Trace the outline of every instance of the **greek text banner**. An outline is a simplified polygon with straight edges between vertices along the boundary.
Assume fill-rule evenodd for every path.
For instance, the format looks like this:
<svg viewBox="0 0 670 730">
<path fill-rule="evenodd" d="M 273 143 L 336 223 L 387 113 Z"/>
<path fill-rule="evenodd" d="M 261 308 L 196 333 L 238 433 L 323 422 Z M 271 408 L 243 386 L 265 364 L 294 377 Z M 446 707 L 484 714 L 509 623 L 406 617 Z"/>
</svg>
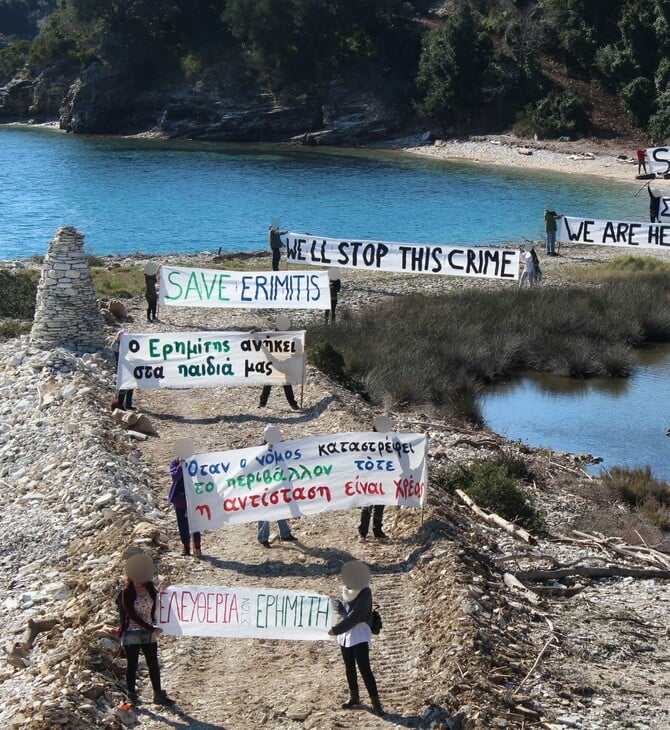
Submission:
<svg viewBox="0 0 670 730">
<path fill-rule="evenodd" d="M 627 222 L 606 220 L 575 218 L 566 216 L 561 221 L 559 236 L 561 242 L 625 247 L 654 248 L 670 246 L 670 225 L 635 222 Z"/>
<path fill-rule="evenodd" d="M 184 464 L 184 477 L 190 529 L 194 532 L 260 520 L 276 520 L 379 504 L 421 507 L 425 499 L 427 476 L 425 456 L 427 438 L 421 434 L 397 433 L 345 433 L 320 436 L 243 449 L 195 455 Z"/>
<path fill-rule="evenodd" d="M 239 308 L 328 309 L 330 305 L 329 294 L 329 284 L 327 272 L 306 271 L 256 272 L 230 271 L 161 266 L 160 274 L 159 304 L 199 307 Z"/>
<path fill-rule="evenodd" d="M 646 148 L 646 165 L 648 173 L 664 174 L 670 172 L 670 147 Z"/>
<path fill-rule="evenodd" d="M 352 268 L 391 272 L 431 274 L 505 279 L 514 280 L 518 278 L 520 256 L 518 250 L 495 247 L 452 247 L 443 245 L 369 241 L 353 241 L 321 237 L 291 232 L 287 234 L 287 261 L 299 264 Z"/>
<path fill-rule="evenodd" d="M 232 386 L 250 386 L 301 383 L 304 375 L 304 331 L 272 331 L 248 333 L 203 331 L 189 332 L 123 335 L 120 342 L 117 378 L 117 389 L 182 388 Z"/>
<path fill-rule="evenodd" d="M 333 608 L 329 597 L 317 594 L 271 589 L 253 589 L 237 587 L 188 586 L 176 585 L 160 591 L 157 598 L 156 612 L 159 626 L 167 635 L 186 636 L 282 639 L 301 640 L 329 640 L 328 631 L 336 621 L 333 617 Z"/>
</svg>

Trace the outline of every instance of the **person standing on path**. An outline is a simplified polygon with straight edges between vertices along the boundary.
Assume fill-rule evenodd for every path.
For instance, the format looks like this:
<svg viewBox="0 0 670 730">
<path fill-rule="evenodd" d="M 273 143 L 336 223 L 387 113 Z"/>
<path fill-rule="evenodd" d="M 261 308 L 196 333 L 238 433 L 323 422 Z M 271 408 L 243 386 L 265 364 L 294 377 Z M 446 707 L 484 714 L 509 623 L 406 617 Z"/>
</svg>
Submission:
<svg viewBox="0 0 670 730">
<path fill-rule="evenodd" d="M 378 716 L 384 715 L 375 678 L 370 666 L 369 653 L 372 634 L 371 623 L 373 606 L 372 593 L 369 583 L 370 573 L 368 566 L 360 561 L 354 560 L 344 564 L 341 571 L 342 589 L 342 600 L 334 599 L 335 608 L 341 620 L 328 631 L 329 635 L 337 637 L 345 667 L 345 672 L 350 695 L 348 700 L 341 705 L 342 709 L 351 709 L 360 707 L 360 697 L 357 673 L 358 668 L 371 700 L 373 711 Z"/>
<path fill-rule="evenodd" d="M 388 537 L 383 530 L 382 524 L 385 505 L 368 505 L 362 508 L 360 521 L 358 529 L 359 539 L 364 540 L 367 538 L 371 516 L 372 520 L 373 536 L 378 539 L 387 539 Z M 392 431 L 394 425 L 392 420 L 386 416 L 376 416 L 373 423 L 373 431 L 379 433 L 386 433 Z"/>
<path fill-rule="evenodd" d="M 282 385 L 287 402 L 293 410 L 300 410 L 300 406 L 297 402 L 294 393 L 293 388 L 291 384 Z M 283 314 L 279 314 L 276 319 L 276 331 L 289 331 L 291 324 L 289 317 Z M 263 408 L 266 406 L 272 387 L 271 385 L 265 385 L 262 389 L 258 407 Z M 275 365 L 279 370 L 279 365 Z"/>
<path fill-rule="evenodd" d="M 189 528 L 183 471 L 184 459 L 173 459 L 170 464 L 170 473 L 172 480 L 171 486 L 168 495 L 168 501 L 173 505 L 176 516 L 180 538 L 183 546 L 182 555 L 187 556 L 191 554 L 191 534 Z M 198 559 L 202 557 L 201 544 L 201 532 L 195 532 L 192 534 L 193 540 L 194 556 Z"/>
<path fill-rule="evenodd" d="M 636 154 L 638 165 L 638 176 L 643 171 L 645 175 L 647 174 L 646 155 L 646 150 L 642 149 L 637 149 Z"/>
<path fill-rule="evenodd" d="M 158 659 L 157 639 L 164 631 L 155 625 L 155 615 L 157 591 L 153 583 L 154 563 L 150 556 L 141 551 L 132 553 L 126 560 L 127 583 L 121 591 L 118 599 L 123 618 L 119 633 L 127 661 L 126 679 L 128 698 L 132 704 L 136 704 L 138 700 L 136 681 L 139 653 L 142 652 L 145 658 L 153 690 L 153 700 L 156 705 L 171 706 L 174 702 L 161 687 L 160 669 Z"/>
<path fill-rule="evenodd" d="M 257 522 L 257 539 L 260 545 L 266 548 L 272 548 L 269 539 L 270 523 L 266 520 Z M 269 425 L 264 430 L 264 444 L 270 445 L 271 447 L 283 440 L 283 435 L 279 428 Z M 297 538 L 292 533 L 287 519 L 281 519 L 277 521 L 280 540 L 288 542 L 296 542 Z"/>
<path fill-rule="evenodd" d="M 116 407 L 121 410 L 136 410 L 132 405 L 134 389 L 122 389 L 117 391 L 117 396 L 113 404 L 112 408 Z M 111 348 L 114 354 L 117 371 L 118 371 L 118 367 L 120 346 L 120 341 L 122 337 L 126 333 L 126 329 L 121 329 L 114 338 L 111 344 Z"/>
<path fill-rule="evenodd" d="M 547 237 L 546 249 L 547 255 L 552 256 L 558 255 L 555 250 L 557 226 L 557 220 L 564 216 L 561 214 L 557 214 L 554 210 L 545 209 L 544 216 L 545 229 Z"/>
<path fill-rule="evenodd" d="M 272 252 L 272 271 L 279 271 L 279 265 L 283 243 L 280 236 L 284 235 L 288 232 L 287 230 L 281 231 L 274 224 L 270 224 L 268 232 L 268 242 Z"/>
<path fill-rule="evenodd" d="M 541 273 L 539 273 L 539 261 L 533 247 L 527 244 L 522 255 L 522 262 L 524 267 L 519 280 L 519 288 L 523 287 L 527 281 L 530 288 L 538 281 L 538 273 L 540 282 L 541 280 Z"/>
<path fill-rule="evenodd" d="M 153 262 L 147 262 L 144 267 L 145 281 L 145 296 L 147 303 L 147 322 L 153 322 L 157 320 L 157 305 L 158 301 L 157 280 L 158 266 Z"/>
</svg>

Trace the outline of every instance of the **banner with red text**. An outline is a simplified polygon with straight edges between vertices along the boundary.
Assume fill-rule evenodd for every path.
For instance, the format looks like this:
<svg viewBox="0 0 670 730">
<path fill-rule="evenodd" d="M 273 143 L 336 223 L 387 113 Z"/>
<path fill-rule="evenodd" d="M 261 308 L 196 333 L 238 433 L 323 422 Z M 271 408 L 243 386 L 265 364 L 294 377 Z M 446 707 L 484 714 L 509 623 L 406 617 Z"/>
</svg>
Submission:
<svg viewBox="0 0 670 730">
<path fill-rule="evenodd" d="M 209 331 L 144 334 L 133 333 L 121 335 L 117 375 L 117 389 L 149 389 L 164 388 L 181 389 L 199 387 L 281 385 L 303 382 L 305 365 L 304 350 L 305 331 L 274 331 L 247 332 L 246 333 Z"/>
<path fill-rule="evenodd" d="M 371 432 L 325 435 L 243 449 L 195 455 L 185 462 L 184 477 L 190 530 L 194 532 L 260 520 L 286 519 L 325 512 L 380 504 L 420 507 L 424 504 L 427 482 L 426 455 L 426 438 L 424 434 Z"/>
<path fill-rule="evenodd" d="M 330 309 L 329 283 L 327 272 L 302 271 L 260 272 L 211 270 L 195 268 L 160 266 L 159 305 L 199 307 L 239 308 Z"/>
<path fill-rule="evenodd" d="M 317 594 L 267 588 L 255 589 L 239 587 L 197 586 L 175 585 L 158 592 L 156 610 L 157 625 L 168 635 L 185 636 L 282 639 L 297 640 L 331 640 L 327 632 L 339 619 L 333 615 L 333 607 L 329 597 Z"/>
<path fill-rule="evenodd" d="M 638 248 L 661 248 L 670 246 L 670 225 L 665 225 L 652 223 L 632 222 L 578 218 L 565 216 L 561 219 L 558 240 L 564 243 L 573 243 Z"/>
<path fill-rule="evenodd" d="M 518 279 L 520 255 L 518 250 L 499 247 L 460 247 L 432 244 L 421 244 L 392 242 L 344 240 L 290 232 L 286 238 L 287 259 L 290 263 L 349 268 L 398 273 L 430 274 L 504 279 L 513 280 Z"/>
</svg>

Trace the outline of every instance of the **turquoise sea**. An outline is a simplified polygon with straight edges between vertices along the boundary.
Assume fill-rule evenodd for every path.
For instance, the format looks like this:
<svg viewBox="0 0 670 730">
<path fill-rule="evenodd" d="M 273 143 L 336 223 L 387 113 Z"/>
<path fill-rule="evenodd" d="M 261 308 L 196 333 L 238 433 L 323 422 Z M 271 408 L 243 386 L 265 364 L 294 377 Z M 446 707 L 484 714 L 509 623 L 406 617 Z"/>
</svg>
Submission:
<svg viewBox="0 0 670 730">
<path fill-rule="evenodd" d="M 147 252 L 247 251 L 265 249 L 267 225 L 274 221 L 284 228 L 326 236 L 429 243 L 464 244 L 520 242 L 523 237 L 539 239 L 543 232 L 542 213 L 547 205 L 572 215 L 644 220 L 648 212 L 646 197 L 633 198 L 634 186 L 589 178 L 525 172 L 432 160 L 393 151 L 298 148 L 274 145 L 234 145 L 73 136 L 47 129 L 0 126 L 0 260 L 44 254 L 57 226 L 72 225 L 85 233 L 88 250 L 95 254 Z"/>
</svg>

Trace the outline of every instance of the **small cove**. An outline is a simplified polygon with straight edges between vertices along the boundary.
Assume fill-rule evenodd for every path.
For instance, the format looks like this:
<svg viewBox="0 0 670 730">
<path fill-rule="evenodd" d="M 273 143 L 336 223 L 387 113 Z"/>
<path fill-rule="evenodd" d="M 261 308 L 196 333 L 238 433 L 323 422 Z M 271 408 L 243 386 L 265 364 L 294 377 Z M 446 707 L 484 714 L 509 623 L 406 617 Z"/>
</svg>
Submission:
<svg viewBox="0 0 670 730">
<path fill-rule="evenodd" d="M 608 469 L 614 466 L 643 467 L 649 463 L 655 476 L 670 482 L 670 437 L 666 436 L 670 421 L 667 393 L 670 380 L 670 344 L 651 347 L 638 351 L 639 365 L 630 378 L 607 378 L 575 379 L 541 373 L 523 373 L 508 382 L 492 387 L 480 400 L 484 421 L 495 431 L 512 440 L 518 440 L 533 446 L 576 453 L 588 453 L 603 459 L 602 464 L 588 466 L 589 473 L 598 474 L 602 468 Z"/>
</svg>

